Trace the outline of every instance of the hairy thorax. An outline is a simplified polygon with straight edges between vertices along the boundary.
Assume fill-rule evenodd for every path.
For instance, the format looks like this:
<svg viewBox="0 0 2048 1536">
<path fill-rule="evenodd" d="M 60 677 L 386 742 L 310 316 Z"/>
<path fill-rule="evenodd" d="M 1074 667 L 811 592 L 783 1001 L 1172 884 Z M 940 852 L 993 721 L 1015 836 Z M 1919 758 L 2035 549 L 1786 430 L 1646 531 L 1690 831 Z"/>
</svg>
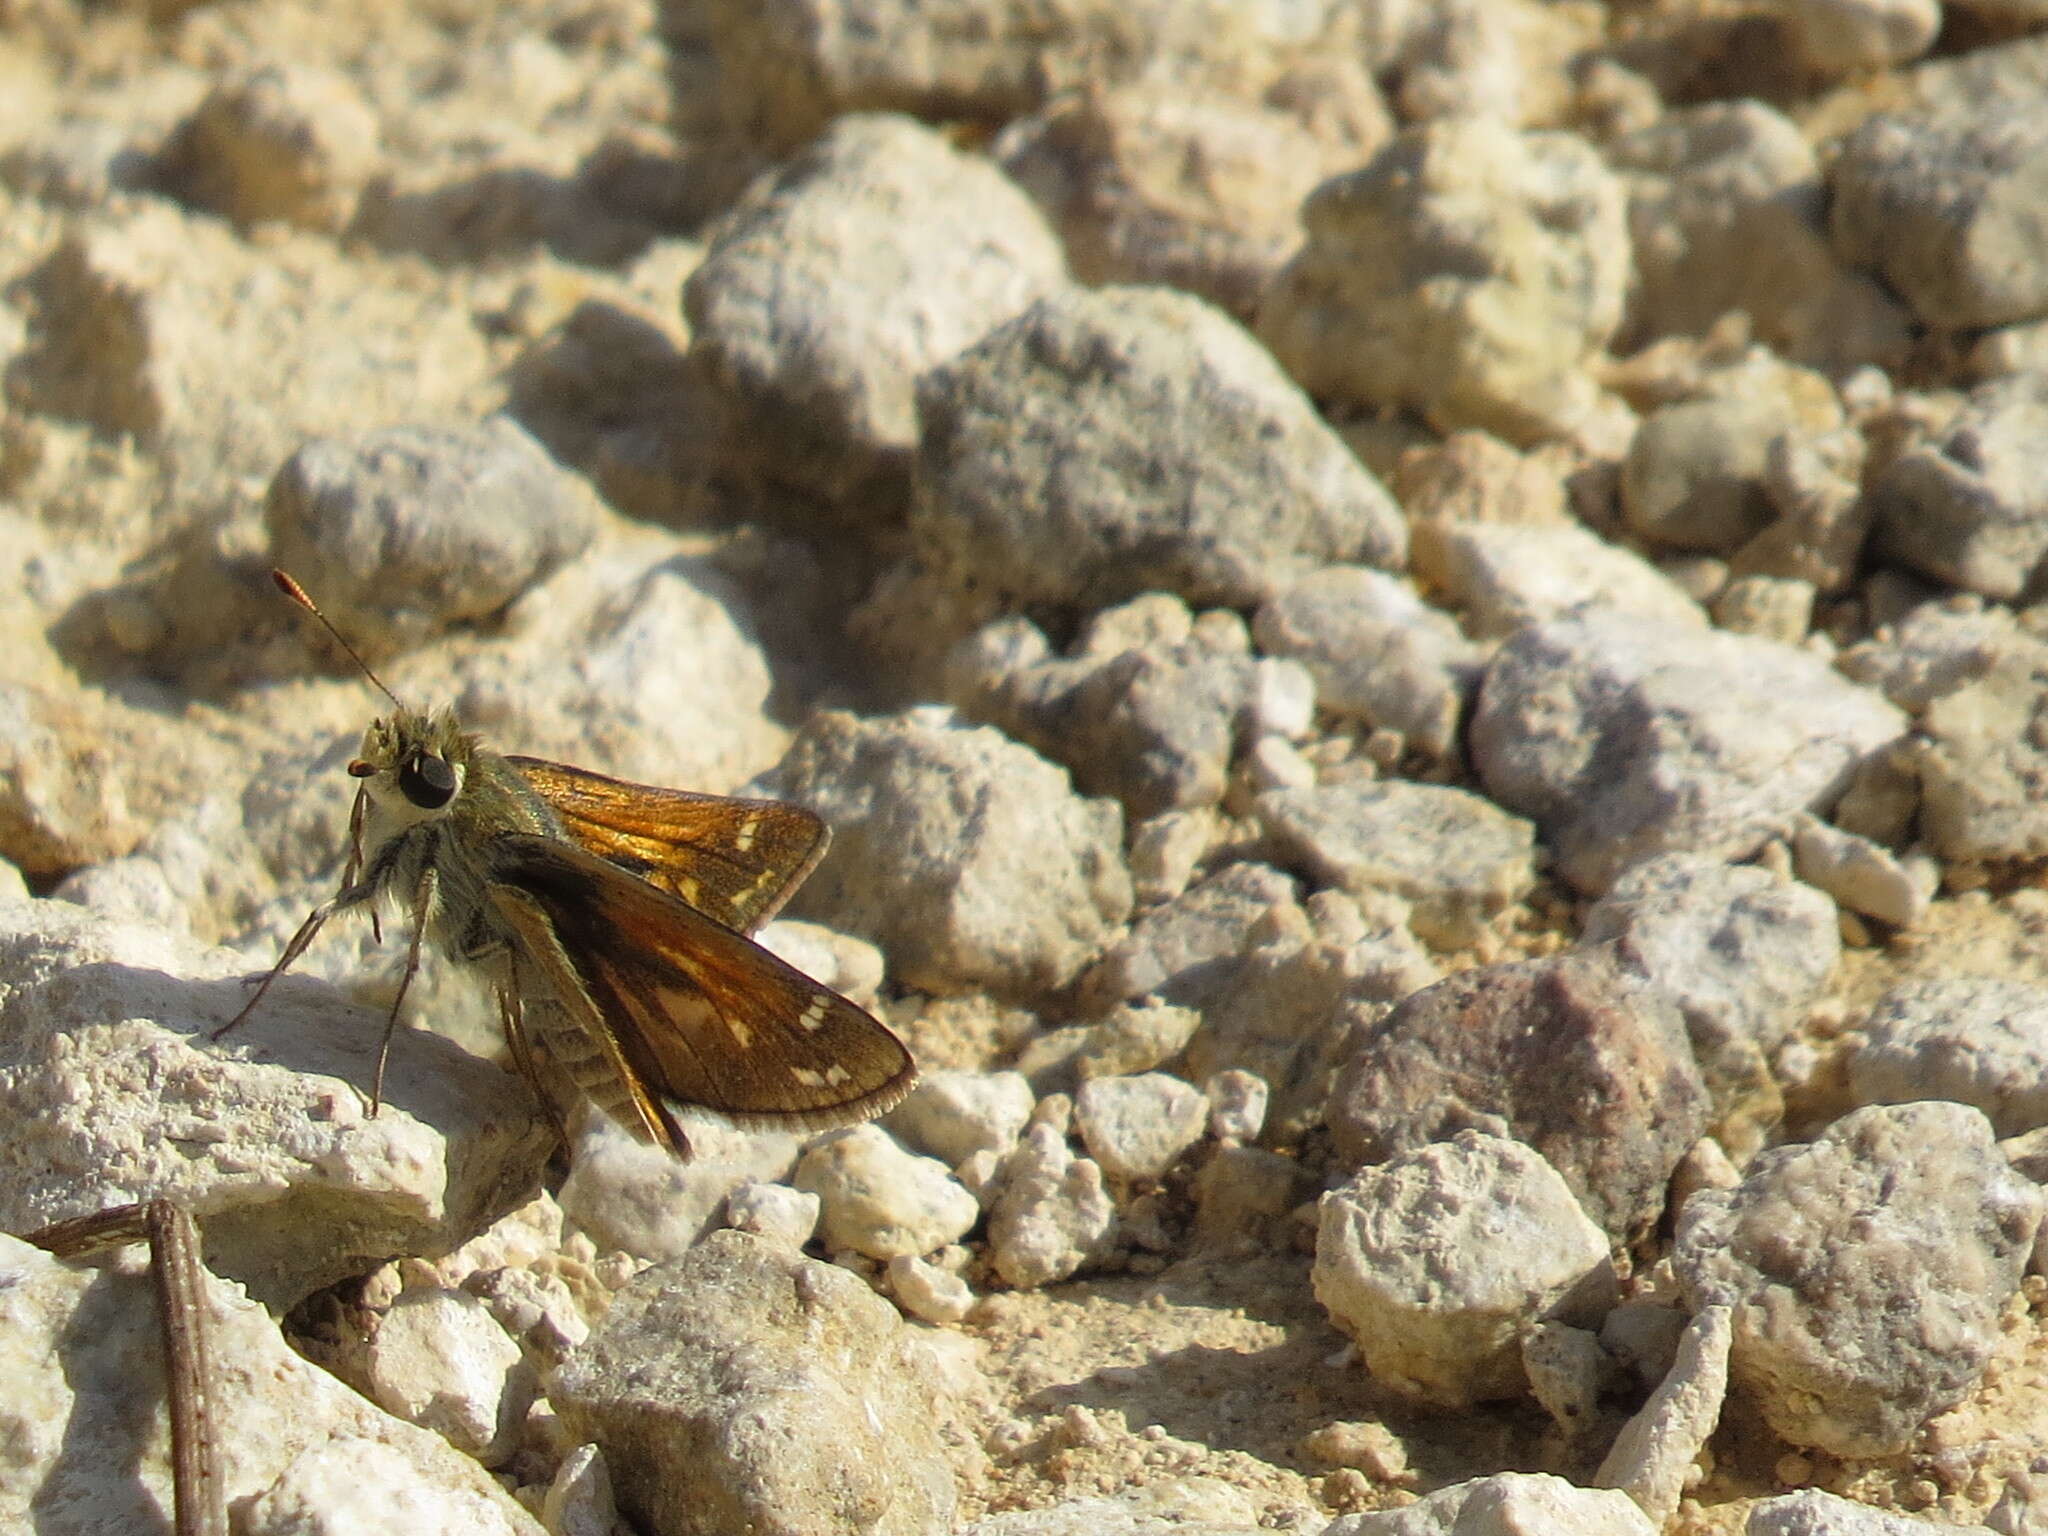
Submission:
<svg viewBox="0 0 2048 1536">
<path fill-rule="evenodd" d="M 495 754 L 477 748 L 456 766 L 460 786 L 447 808 L 423 813 L 381 779 L 367 784 L 368 806 L 364 827 L 365 879 L 377 888 L 380 899 L 416 909 L 423 897 L 428 905 L 423 917 L 433 940 L 451 954 L 470 961 L 502 953 L 513 941 L 490 899 L 492 840 L 513 832 L 561 837 L 560 826 L 550 807 L 527 787 L 515 769 Z"/>
</svg>

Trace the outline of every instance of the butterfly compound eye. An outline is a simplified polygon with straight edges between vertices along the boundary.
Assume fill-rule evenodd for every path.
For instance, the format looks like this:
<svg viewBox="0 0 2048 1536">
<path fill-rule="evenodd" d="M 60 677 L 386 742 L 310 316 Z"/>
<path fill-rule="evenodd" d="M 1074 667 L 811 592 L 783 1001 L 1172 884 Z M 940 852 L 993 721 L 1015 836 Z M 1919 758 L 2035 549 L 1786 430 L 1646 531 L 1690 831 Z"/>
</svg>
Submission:
<svg viewBox="0 0 2048 1536">
<path fill-rule="evenodd" d="M 401 791 L 411 803 L 422 809 L 437 809 L 445 805 L 454 794 L 457 786 L 454 771 L 445 758 L 431 753 L 420 753 L 407 761 L 398 772 L 398 784 Z"/>
</svg>

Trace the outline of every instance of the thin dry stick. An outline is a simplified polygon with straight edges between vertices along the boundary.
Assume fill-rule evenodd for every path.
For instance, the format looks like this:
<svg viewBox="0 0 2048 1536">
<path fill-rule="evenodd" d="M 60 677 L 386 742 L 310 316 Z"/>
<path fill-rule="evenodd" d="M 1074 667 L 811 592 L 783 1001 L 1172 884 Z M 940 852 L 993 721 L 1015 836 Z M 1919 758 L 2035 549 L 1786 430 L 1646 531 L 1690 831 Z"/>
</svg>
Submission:
<svg viewBox="0 0 2048 1536">
<path fill-rule="evenodd" d="M 145 1203 L 120 1206 L 37 1230 L 24 1239 L 63 1259 L 79 1258 L 136 1241 L 148 1241 L 165 1352 L 171 1432 L 176 1536 L 228 1536 L 219 1446 L 208 1395 L 212 1375 L 197 1229 L 188 1211 L 176 1201 L 157 1199 Z"/>
</svg>

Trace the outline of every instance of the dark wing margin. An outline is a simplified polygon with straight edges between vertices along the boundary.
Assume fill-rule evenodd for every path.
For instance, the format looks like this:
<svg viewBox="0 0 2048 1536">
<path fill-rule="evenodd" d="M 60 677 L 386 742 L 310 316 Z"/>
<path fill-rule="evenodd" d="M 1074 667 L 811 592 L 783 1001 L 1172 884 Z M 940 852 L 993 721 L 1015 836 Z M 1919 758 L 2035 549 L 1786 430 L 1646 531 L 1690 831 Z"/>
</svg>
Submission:
<svg viewBox="0 0 2048 1536">
<path fill-rule="evenodd" d="M 913 1088 L 918 1074 L 909 1052 L 891 1031 L 855 1005 L 705 913 L 582 849 L 545 837 L 509 833 L 490 842 L 490 877 L 545 915 L 559 950 L 602 1022 L 630 1089 L 709 1110 L 747 1129 L 825 1130 L 865 1120 L 894 1106 Z"/>
<path fill-rule="evenodd" d="M 576 845 L 681 899 L 726 926 L 746 934 L 769 920 L 816 866 L 829 842 L 829 827 L 809 809 L 779 801 L 728 797 L 636 784 L 551 761 L 515 755 L 506 759 L 554 812 Z"/>
</svg>

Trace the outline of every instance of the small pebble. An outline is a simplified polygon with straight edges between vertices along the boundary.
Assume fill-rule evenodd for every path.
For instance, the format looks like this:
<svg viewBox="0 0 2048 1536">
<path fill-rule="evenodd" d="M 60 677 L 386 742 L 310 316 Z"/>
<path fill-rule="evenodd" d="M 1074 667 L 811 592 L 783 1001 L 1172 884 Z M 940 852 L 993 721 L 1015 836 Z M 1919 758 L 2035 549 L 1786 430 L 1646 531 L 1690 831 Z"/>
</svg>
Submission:
<svg viewBox="0 0 2048 1536">
<path fill-rule="evenodd" d="M 1211 1075 L 1203 1087 L 1210 1106 L 1210 1134 L 1220 1141 L 1249 1142 L 1256 1140 L 1263 1128 L 1269 1095 L 1266 1081 L 1255 1073 L 1234 1068 Z"/>
<path fill-rule="evenodd" d="M 797 1188 L 817 1195 L 822 1205 L 821 1234 L 830 1251 L 848 1250 L 878 1261 L 926 1253 L 958 1240 L 980 1219 L 980 1206 L 971 1193 L 954 1179 L 944 1163 L 907 1152 L 878 1126 L 864 1125 L 823 1139 L 804 1154 L 792 1179 Z"/>
<path fill-rule="evenodd" d="M 889 1261 L 885 1271 L 891 1291 L 907 1313 L 926 1322 L 942 1325 L 956 1323 L 964 1319 L 975 1306 L 976 1297 L 963 1278 L 938 1267 L 917 1256 L 901 1255 Z"/>
<path fill-rule="evenodd" d="M 1075 1120 L 1083 1142 L 1107 1175 L 1125 1181 L 1158 1179 L 1203 1135 L 1208 1119 L 1208 1102 L 1201 1092 L 1180 1079 L 1161 1073 L 1147 1073 L 1135 1076 L 1092 1078 L 1081 1085 L 1075 1097 Z"/>
<path fill-rule="evenodd" d="M 733 1191 L 726 1201 L 726 1224 L 732 1228 L 771 1238 L 792 1248 L 802 1248 L 818 1228 L 822 1204 L 819 1194 L 796 1189 L 784 1184 L 752 1181 Z"/>
</svg>

